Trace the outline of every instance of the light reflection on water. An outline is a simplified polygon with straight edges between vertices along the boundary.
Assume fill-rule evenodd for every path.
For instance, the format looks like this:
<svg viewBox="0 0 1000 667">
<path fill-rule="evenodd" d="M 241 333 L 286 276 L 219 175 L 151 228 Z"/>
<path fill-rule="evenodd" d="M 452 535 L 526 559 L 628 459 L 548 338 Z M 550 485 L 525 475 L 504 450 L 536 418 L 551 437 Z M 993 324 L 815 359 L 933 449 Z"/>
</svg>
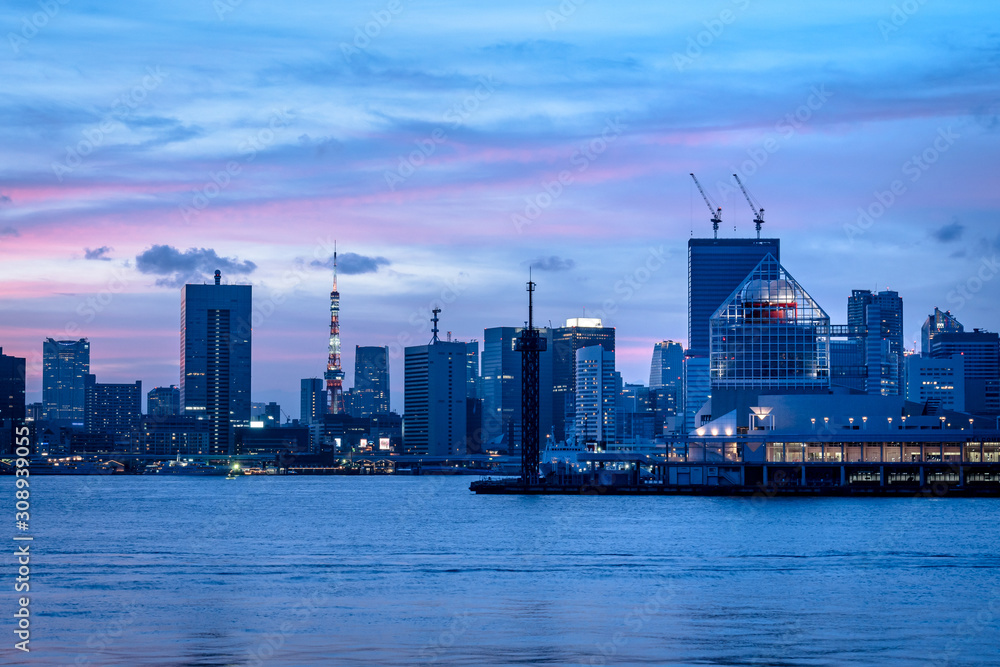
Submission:
<svg viewBox="0 0 1000 667">
<path fill-rule="evenodd" d="M 996 638 L 1000 623 L 998 499 L 771 499 L 760 503 L 722 498 L 520 497 L 476 496 L 467 491 L 469 478 L 305 478 L 203 479 L 32 477 L 33 560 L 31 665 L 591 665 L 723 664 L 727 665 L 1000 664 Z M 5 648 L 0 664 L 24 664 L 24 658 Z"/>
</svg>

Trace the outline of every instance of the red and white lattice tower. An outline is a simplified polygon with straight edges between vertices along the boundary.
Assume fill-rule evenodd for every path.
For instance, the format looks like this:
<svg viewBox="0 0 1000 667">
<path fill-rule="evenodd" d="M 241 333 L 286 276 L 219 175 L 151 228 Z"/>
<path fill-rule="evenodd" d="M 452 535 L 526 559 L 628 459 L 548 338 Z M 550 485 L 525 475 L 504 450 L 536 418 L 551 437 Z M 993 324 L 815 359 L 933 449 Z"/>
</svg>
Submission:
<svg viewBox="0 0 1000 667">
<path fill-rule="evenodd" d="M 339 414 L 344 413 L 343 384 L 344 373 L 341 367 L 341 352 L 339 319 L 340 299 L 337 283 L 337 253 L 335 244 L 333 274 L 333 288 L 330 295 L 330 307 L 331 315 L 329 345 L 327 369 L 325 375 L 327 393 L 329 401 L 328 410 L 329 414 Z"/>
</svg>

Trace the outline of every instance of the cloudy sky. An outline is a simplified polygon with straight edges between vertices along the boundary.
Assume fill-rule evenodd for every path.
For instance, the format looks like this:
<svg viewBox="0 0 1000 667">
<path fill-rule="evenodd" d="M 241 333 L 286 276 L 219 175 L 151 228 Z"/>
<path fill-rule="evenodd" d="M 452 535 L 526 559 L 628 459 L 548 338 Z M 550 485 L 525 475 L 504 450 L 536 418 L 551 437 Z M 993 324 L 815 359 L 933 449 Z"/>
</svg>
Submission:
<svg viewBox="0 0 1000 667">
<path fill-rule="evenodd" d="M 484 328 L 523 322 L 528 266 L 534 266 L 540 321 L 595 314 L 617 328 L 619 368 L 627 381 L 646 381 L 653 342 L 686 339 L 686 239 L 712 233 L 706 208 L 688 174 L 694 171 L 723 211 L 722 237 L 753 235 L 750 207 L 730 183 L 736 171 L 766 210 L 765 234 L 782 238 L 782 263 L 840 323 L 851 288 L 895 288 L 904 298 L 909 341 L 934 305 L 952 309 L 965 325 L 999 329 L 1000 190 L 996 174 L 1000 143 L 1000 6 L 990 0 L 822 1 L 720 0 L 702 3 L 576 1 L 481 3 L 406 0 L 270 3 L 259 0 L 208 0 L 118 4 L 69 0 L 9 1 L 0 8 L 4 36 L 0 54 L 0 347 L 29 360 L 28 400 L 40 400 L 41 339 L 89 337 L 93 371 L 105 382 L 142 380 L 145 388 L 178 382 L 180 286 L 222 269 L 227 281 L 254 284 L 254 400 L 276 400 L 297 417 L 299 378 L 320 376 L 325 364 L 332 245 L 341 251 L 342 332 L 348 378 L 352 378 L 354 345 L 391 345 L 393 406 L 401 411 L 402 346 L 428 341 L 430 308 L 441 305 L 442 328 L 460 339 L 482 338 Z"/>
</svg>

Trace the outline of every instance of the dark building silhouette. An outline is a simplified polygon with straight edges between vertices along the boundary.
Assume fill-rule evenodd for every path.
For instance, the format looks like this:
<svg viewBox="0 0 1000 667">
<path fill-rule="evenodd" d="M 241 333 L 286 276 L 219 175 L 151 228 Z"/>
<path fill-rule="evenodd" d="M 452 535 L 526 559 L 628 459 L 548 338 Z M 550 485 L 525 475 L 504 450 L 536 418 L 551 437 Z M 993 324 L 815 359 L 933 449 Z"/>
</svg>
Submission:
<svg viewBox="0 0 1000 667">
<path fill-rule="evenodd" d="M 369 417 L 375 414 L 386 413 L 390 411 L 389 385 L 388 347 L 356 346 L 355 359 L 354 385 L 351 392 L 352 417 Z"/>
<path fill-rule="evenodd" d="M 150 390 L 147 394 L 147 414 L 151 416 L 170 416 L 180 414 L 180 390 L 175 384 L 168 387 L 156 387 Z"/>
<path fill-rule="evenodd" d="M 49 337 L 43 344 L 43 407 L 45 420 L 64 420 L 80 424 L 84 422 L 85 378 L 90 371 L 90 345 L 87 339 L 81 339 L 74 341 L 57 341 Z"/>
<path fill-rule="evenodd" d="M 576 416 L 577 358 L 576 353 L 582 348 L 600 345 L 604 351 L 613 353 L 615 349 L 615 328 L 605 327 L 600 319 L 588 318 L 573 318 L 566 321 L 565 326 L 553 329 L 551 336 L 552 392 L 551 418 L 553 439 L 558 442 L 565 441 L 568 431 L 572 431 Z"/>
<path fill-rule="evenodd" d="M 85 381 L 85 407 L 84 432 L 89 436 L 98 436 L 90 440 L 97 442 L 103 437 L 111 446 L 111 451 L 130 451 L 133 434 L 142 416 L 141 409 L 142 395 L 141 380 L 131 384 L 97 383 L 95 375 L 87 374 Z"/>
<path fill-rule="evenodd" d="M 214 284 L 202 285 L 186 284 L 182 291 L 181 316 L 181 366 L 180 389 L 182 414 L 207 420 L 209 427 L 210 454 L 227 454 L 231 446 L 231 425 L 246 425 L 250 422 L 251 404 L 251 327 L 252 287 L 248 285 L 222 285 L 220 272 L 216 271 Z"/>
</svg>

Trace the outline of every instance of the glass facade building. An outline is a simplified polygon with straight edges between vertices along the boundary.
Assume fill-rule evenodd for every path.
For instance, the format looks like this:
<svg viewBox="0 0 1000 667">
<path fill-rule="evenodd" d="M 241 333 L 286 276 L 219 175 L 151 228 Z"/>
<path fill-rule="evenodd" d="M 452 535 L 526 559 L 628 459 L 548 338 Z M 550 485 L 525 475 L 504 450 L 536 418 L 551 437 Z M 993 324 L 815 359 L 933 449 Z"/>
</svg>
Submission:
<svg viewBox="0 0 1000 667">
<path fill-rule="evenodd" d="M 711 388 L 738 389 L 798 390 L 828 388 L 830 383 L 830 317 L 779 263 L 775 257 L 767 255 L 718 309 L 710 319 L 711 343 Z"/>
<path fill-rule="evenodd" d="M 516 342 L 522 331 L 522 327 L 495 327 L 484 330 L 484 344 L 482 360 L 482 442 L 492 448 L 505 446 L 512 452 L 520 448 L 521 438 L 522 354 L 515 349 Z M 546 350 L 539 353 L 539 424 L 541 442 L 552 433 L 552 420 L 553 344 L 547 343 Z M 548 339 L 552 330 L 539 328 L 539 336 Z"/>
<path fill-rule="evenodd" d="M 375 414 L 388 413 L 390 409 L 389 388 L 388 347 L 366 346 L 356 346 L 355 356 L 354 385 L 352 391 L 353 417 L 369 417 Z"/>
<path fill-rule="evenodd" d="M 604 327 L 602 321 L 596 318 L 573 318 L 566 321 L 565 326 L 553 329 L 551 343 L 548 348 L 552 350 L 552 394 L 551 417 L 553 439 L 557 442 L 565 441 L 568 432 L 573 430 L 576 411 L 576 353 L 580 348 L 599 345 L 606 351 L 613 352 L 615 348 L 615 329 L 611 327 Z M 545 365 L 543 360 L 542 369 Z"/>
<path fill-rule="evenodd" d="M 181 315 L 181 354 L 180 387 L 181 413 L 208 421 L 209 454 L 228 454 L 230 450 L 232 425 L 248 425 L 251 417 L 251 329 L 252 287 L 248 285 L 223 285 L 217 271 L 215 284 L 185 285 L 182 290 Z"/>
<path fill-rule="evenodd" d="M 90 370 L 90 347 L 87 339 L 60 341 L 49 338 L 43 342 L 43 408 L 45 420 L 69 420 L 73 422 L 83 424 L 85 407 L 85 382 Z"/>
</svg>

